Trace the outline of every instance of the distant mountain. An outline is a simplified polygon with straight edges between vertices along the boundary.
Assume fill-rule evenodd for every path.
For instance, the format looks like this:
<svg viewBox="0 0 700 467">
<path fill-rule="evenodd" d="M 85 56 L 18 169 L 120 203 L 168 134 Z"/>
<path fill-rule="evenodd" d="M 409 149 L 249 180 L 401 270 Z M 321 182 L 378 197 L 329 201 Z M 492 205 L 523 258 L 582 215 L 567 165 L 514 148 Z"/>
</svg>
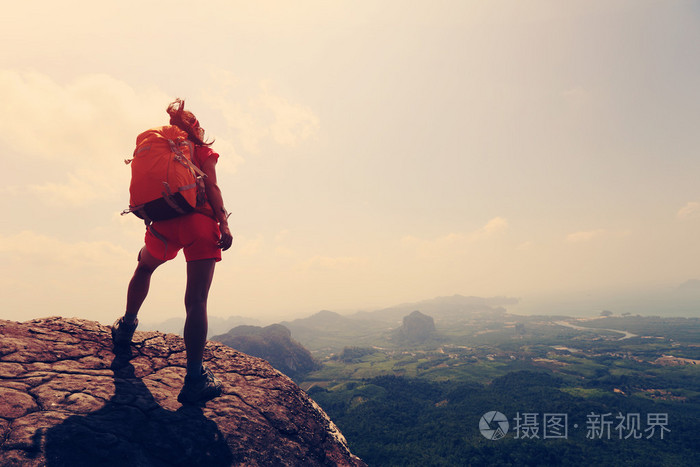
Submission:
<svg viewBox="0 0 700 467">
<path fill-rule="evenodd" d="M 505 317 L 506 311 L 505 306 L 516 304 L 518 299 L 503 297 L 483 298 L 479 297 L 454 295 L 398 305 L 374 311 L 365 311 L 347 315 L 343 315 L 329 310 L 323 310 L 307 317 L 279 323 L 288 329 L 297 341 L 316 355 L 328 355 L 340 352 L 345 347 L 395 346 L 403 341 L 397 338 L 396 332 L 403 325 L 403 318 L 417 311 L 432 318 L 435 326 L 441 329 L 454 325 L 469 325 L 472 321 Z M 240 325 L 259 326 L 259 321 L 249 318 L 236 316 L 227 318 L 209 317 L 209 336 L 221 336 Z M 141 324 L 138 330 L 157 330 L 168 333 L 182 334 L 185 318 L 174 318 L 158 324 Z"/>
<path fill-rule="evenodd" d="M 235 327 L 224 334 L 215 336 L 211 339 L 222 343 L 242 352 L 267 360 L 273 367 L 292 378 L 302 375 L 318 368 L 318 364 L 313 358 L 310 352 L 298 342 L 292 339 L 290 330 L 279 324 L 275 324 L 265 327 L 245 325 Z"/>
<path fill-rule="evenodd" d="M 518 303 L 517 299 L 502 297 L 483 298 L 456 295 L 448 297 L 440 297 L 413 303 L 407 303 L 388 308 L 367 312 L 359 312 L 349 315 L 341 315 L 332 311 L 324 310 L 306 318 L 282 322 L 302 344 L 313 352 L 319 352 L 326 355 L 339 352 L 345 347 L 367 346 L 393 346 L 409 343 L 401 337 L 399 328 L 403 325 L 403 318 L 409 315 L 416 310 L 433 320 L 433 326 L 438 325 L 444 327 L 456 324 L 464 325 L 478 319 L 505 317 L 507 313 L 504 306 Z"/>
<path fill-rule="evenodd" d="M 407 344 L 419 344 L 424 342 L 435 335 L 435 326 L 433 318 L 422 313 L 416 310 L 409 315 L 404 317 L 402 326 L 397 331 L 397 336 L 400 342 Z"/>
<path fill-rule="evenodd" d="M 244 325 L 258 325 L 259 321 L 252 318 L 237 316 L 232 316 L 225 318 L 214 316 L 209 316 L 208 321 L 209 325 L 208 338 L 212 336 L 225 333 L 229 330 L 237 326 Z M 184 317 L 178 317 L 169 319 L 159 323 L 140 323 L 138 330 L 147 331 L 159 331 L 165 333 L 170 333 L 182 336 L 183 334 L 185 319 Z"/>
<path fill-rule="evenodd" d="M 182 336 L 185 322 L 184 318 L 177 317 L 168 319 L 159 323 L 151 323 L 140 321 L 138 328 L 139 331 L 157 331 L 169 334 L 176 334 Z"/>
<path fill-rule="evenodd" d="M 327 310 L 322 310 L 306 318 L 297 319 L 290 322 L 283 322 L 284 325 L 291 325 L 290 330 L 294 327 L 301 327 L 313 329 L 320 329 L 337 328 L 343 326 L 351 326 L 355 327 L 357 323 L 353 323 L 347 318 L 335 312 Z"/>
<path fill-rule="evenodd" d="M 700 292 L 700 280 L 696 279 L 689 279 L 677 287 L 677 291 L 684 292 Z"/>
<path fill-rule="evenodd" d="M 368 342 L 375 342 L 377 338 L 387 331 L 388 327 L 386 323 L 378 320 L 344 316 L 328 310 L 323 310 L 309 317 L 280 323 L 290 330 L 297 340 L 313 351 L 327 348 L 340 349 L 346 346 L 353 346 L 362 345 Z"/>
<path fill-rule="evenodd" d="M 486 315 L 490 317 L 507 314 L 504 306 L 518 304 L 518 299 L 506 297 L 497 297 L 485 298 L 469 296 L 454 295 L 445 297 L 439 297 L 413 303 L 407 303 L 387 308 L 369 312 L 359 312 L 349 317 L 356 319 L 383 321 L 397 325 L 401 323 L 403 318 L 414 310 L 418 310 L 433 317 L 435 321 L 445 324 L 468 321 L 481 315 Z"/>
</svg>

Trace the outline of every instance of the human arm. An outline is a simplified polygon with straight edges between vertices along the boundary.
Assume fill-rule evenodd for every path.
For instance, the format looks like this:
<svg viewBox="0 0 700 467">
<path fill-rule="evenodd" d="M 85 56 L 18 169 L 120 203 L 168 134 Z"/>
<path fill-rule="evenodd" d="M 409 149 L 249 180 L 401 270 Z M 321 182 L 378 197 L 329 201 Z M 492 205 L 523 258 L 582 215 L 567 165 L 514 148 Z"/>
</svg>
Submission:
<svg viewBox="0 0 700 467">
<path fill-rule="evenodd" d="M 233 240 L 228 224 L 228 214 L 224 207 L 223 197 L 220 189 L 217 183 L 216 167 L 217 157 L 208 157 L 203 163 L 201 169 L 206 175 L 204 179 L 205 189 L 207 199 L 213 210 L 220 229 L 221 237 L 218 246 L 224 251 L 231 247 Z"/>
</svg>

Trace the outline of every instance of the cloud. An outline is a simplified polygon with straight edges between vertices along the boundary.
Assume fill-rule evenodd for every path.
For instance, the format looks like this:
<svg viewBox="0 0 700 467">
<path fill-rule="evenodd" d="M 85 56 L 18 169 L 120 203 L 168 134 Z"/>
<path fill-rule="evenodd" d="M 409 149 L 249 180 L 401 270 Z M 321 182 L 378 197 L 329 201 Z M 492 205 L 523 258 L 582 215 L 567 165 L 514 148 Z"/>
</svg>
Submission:
<svg viewBox="0 0 700 467">
<path fill-rule="evenodd" d="M 682 220 L 687 220 L 695 218 L 700 216 L 700 202 L 689 202 L 679 210 L 676 215 L 677 219 Z"/>
<path fill-rule="evenodd" d="M 504 231 L 508 228 L 508 224 L 507 220 L 501 217 L 495 217 L 488 222 L 480 229 L 471 236 L 475 239 L 487 238 L 497 234 Z"/>
<path fill-rule="evenodd" d="M 246 161 L 237 152 L 233 143 L 229 139 L 216 136 L 216 140 L 212 148 L 221 156 L 218 160 L 216 168 L 217 172 L 217 175 L 224 173 L 235 174 L 239 166 Z"/>
<path fill-rule="evenodd" d="M 261 93 L 259 97 L 259 102 L 272 113 L 274 119 L 270 125 L 270 132 L 273 139 L 279 144 L 283 146 L 293 147 L 315 135 L 319 129 L 319 119 L 310 108 L 296 104 L 292 104 L 286 99 L 280 96 L 273 94 L 269 89 L 269 83 L 265 82 L 261 84 Z"/>
<path fill-rule="evenodd" d="M 124 82 L 104 74 L 90 74 L 78 76 L 75 80 L 67 84 L 61 84 L 46 75 L 36 72 L 22 72 L 4 69 L 0 71 L 0 125 L 3 129 L 0 140 L 15 151 L 25 156 L 61 161 L 67 163 L 121 160 L 132 151 L 136 133 L 164 119 L 169 97 L 157 90 L 137 91 Z"/>
<path fill-rule="evenodd" d="M 75 206 L 106 199 L 128 186 L 129 169 L 121 162 L 131 155 L 138 133 L 165 120 L 165 111 L 169 98 L 158 90 L 135 90 L 124 82 L 104 74 L 92 74 L 80 75 L 67 84 L 60 83 L 48 76 L 37 72 L 23 72 L 0 69 L 0 125 L 3 129 L 0 141 L 9 151 L 27 161 L 36 161 L 21 165 L 31 171 L 31 177 L 16 177 L 14 181 L 31 180 L 24 186 L 14 187 L 15 191 L 34 193 L 47 204 Z"/>
<path fill-rule="evenodd" d="M 29 230 L 25 230 L 14 235 L 0 236 L 0 262 L 3 266 L 3 279 L 0 283 L 0 292 L 5 308 L 5 318 L 22 320 L 44 315 L 81 316 L 102 320 L 122 312 L 125 285 L 134 266 L 135 251 L 128 252 L 122 247 L 108 241 L 66 241 Z"/>
<path fill-rule="evenodd" d="M 234 140 L 245 152 L 252 154 L 260 154 L 260 145 L 265 141 L 272 141 L 282 147 L 294 147 L 316 135 L 320 127 L 319 119 L 309 107 L 294 102 L 271 91 L 272 83 L 268 80 L 254 85 L 238 78 L 228 71 L 213 69 L 210 74 L 214 84 L 203 92 L 204 99 L 210 106 L 220 111 L 229 129 L 235 133 Z"/>
<path fill-rule="evenodd" d="M 516 246 L 516 250 L 526 252 L 526 251 L 530 251 L 534 249 L 536 245 L 533 241 L 525 241 Z"/>
<path fill-rule="evenodd" d="M 238 236 L 234 234 L 234 244 L 236 253 L 240 255 L 247 256 L 256 256 L 266 249 L 264 247 L 265 242 L 262 236 L 258 235 L 254 238 L 247 238 L 243 236 Z"/>
<path fill-rule="evenodd" d="M 587 106 L 591 99 L 591 95 L 588 90 L 580 86 L 577 86 L 562 92 L 563 99 L 571 109 L 576 111 L 581 110 Z"/>
<path fill-rule="evenodd" d="M 403 246 L 412 248 L 420 254 L 426 256 L 440 256 L 446 254 L 462 253 L 476 243 L 482 241 L 488 240 L 507 230 L 508 226 L 507 220 L 501 217 L 495 217 L 487 222 L 484 226 L 472 232 L 464 233 L 451 233 L 432 239 L 421 239 L 411 236 L 404 237 L 401 242 Z"/>
<path fill-rule="evenodd" d="M 81 168 L 74 172 L 67 173 L 68 179 L 65 183 L 48 182 L 41 184 L 32 184 L 27 187 L 29 192 L 34 193 L 46 204 L 60 206 L 64 205 L 73 206 L 79 206 L 102 201 L 117 194 L 124 195 L 128 183 L 129 169 L 124 169 L 122 173 L 108 172 Z"/>
<path fill-rule="evenodd" d="M 38 195 L 41 200 L 53 205 L 79 206 L 121 193 L 128 182 L 129 170 L 120 162 L 131 155 L 137 134 L 146 129 L 166 122 L 165 108 L 172 97 L 157 89 L 136 89 L 124 82 L 105 74 L 83 74 L 67 83 L 61 83 L 46 74 L 5 69 L 0 71 L 0 143 L 20 157 L 40 162 L 27 186 L 14 187 L 14 191 L 27 191 Z M 244 161 L 236 149 L 236 144 L 251 153 L 259 152 L 261 142 L 268 140 L 282 146 L 292 147 L 312 137 L 318 132 L 319 120 L 309 108 L 295 103 L 272 92 L 270 83 L 262 83 L 254 89 L 246 89 L 228 72 L 221 71 L 213 75 L 215 85 L 208 89 L 205 100 L 221 113 L 228 126 L 221 129 L 213 125 L 217 134 L 215 149 L 221 154 L 220 169 L 222 173 L 233 173 Z"/>
<path fill-rule="evenodd" d="M 56 267 L 66 270 L 72 268 L 83 268 L 91 265 L 101 269 L 117 263 L 122 263 L 125 256 L 133 256 L 122 247 L 106 241 L 88 242 L 83 241 L 71 243 L 52 237 L 36 233 L 32 231 L 23 231 L 12 236 L 0 237 L 0 256 L 5 264 L 15 261 L 26 265 L 38 261 L 42 266 L 42 272 L 47 268 Z"/>
<path fill-rule="evenodd" d="M 598 229 L 596 230 L 586 231 L 582 231 L 569 234 L 566 238 L 566 241 L 570 243 L 578 243 L 587 242 L 599 237 L 605 234 L 607 232 L 603 229 Z"/>
<path fill-rule="evenodd" d="M 344 256 L 346 257 L 334 257 L 317 255 L 304 262 L 302 265 L 302 270 L 318 270 L 341 269 L 367 264 L 368 260 L 367 258 Z"/>
</svg>

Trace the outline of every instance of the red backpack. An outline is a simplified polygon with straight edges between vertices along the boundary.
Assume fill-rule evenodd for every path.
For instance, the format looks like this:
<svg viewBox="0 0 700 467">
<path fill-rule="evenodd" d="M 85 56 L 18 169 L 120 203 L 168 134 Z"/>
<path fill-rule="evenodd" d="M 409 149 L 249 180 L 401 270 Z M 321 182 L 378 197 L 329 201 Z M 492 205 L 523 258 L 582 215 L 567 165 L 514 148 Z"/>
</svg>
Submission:
<svg viewBox="0 0 700 467">
<path fill-rule="evenodd" d="M 192 161 L 194 153 L 194 144 L 187 139 L 187 133 L 176 126 L 170 125 L 151 129 L 140 134 L 137 138 L 133 159 L 125 160 L 127 164 L 131 163 L 130 206 L 122 214 L 133 213 L 148 224 L 152 221 L 168 220 L 189 213 L 204 202 L 204 185 L 203 180 L 206 176 Z"/>
</svg>

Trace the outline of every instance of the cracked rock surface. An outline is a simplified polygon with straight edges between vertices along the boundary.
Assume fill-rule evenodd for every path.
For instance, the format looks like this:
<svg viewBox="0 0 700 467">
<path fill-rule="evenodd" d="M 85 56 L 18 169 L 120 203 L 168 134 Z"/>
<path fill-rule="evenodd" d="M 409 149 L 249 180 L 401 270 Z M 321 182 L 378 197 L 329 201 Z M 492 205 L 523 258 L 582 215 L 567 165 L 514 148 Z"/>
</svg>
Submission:
<svg viewBox="0 0 700 467">
<path fill-rule="evenodd" d="M 93 321 L 62 318 L 46 318 L 22 323 L 0 320 L 0 465 L 43 466 L 117 465 L 146 466 L 246 465 L 314 466 L 318 465 L 363 466 L 364 462 L 350 453 L 343 437 L 329 418 L 297 385 L 263 360 L 243 354 L 216 342 L 207 342 L 204 362 L 223 383 L 223 395 L 201 406 L 182 406 L 176 399 L 183 382 L 185 370 L 185 351 L 182 337 L 154 332 L 136 332 L 133 343 L 127 355 L 114 353 L 109 328 Z"/>
</svg>

